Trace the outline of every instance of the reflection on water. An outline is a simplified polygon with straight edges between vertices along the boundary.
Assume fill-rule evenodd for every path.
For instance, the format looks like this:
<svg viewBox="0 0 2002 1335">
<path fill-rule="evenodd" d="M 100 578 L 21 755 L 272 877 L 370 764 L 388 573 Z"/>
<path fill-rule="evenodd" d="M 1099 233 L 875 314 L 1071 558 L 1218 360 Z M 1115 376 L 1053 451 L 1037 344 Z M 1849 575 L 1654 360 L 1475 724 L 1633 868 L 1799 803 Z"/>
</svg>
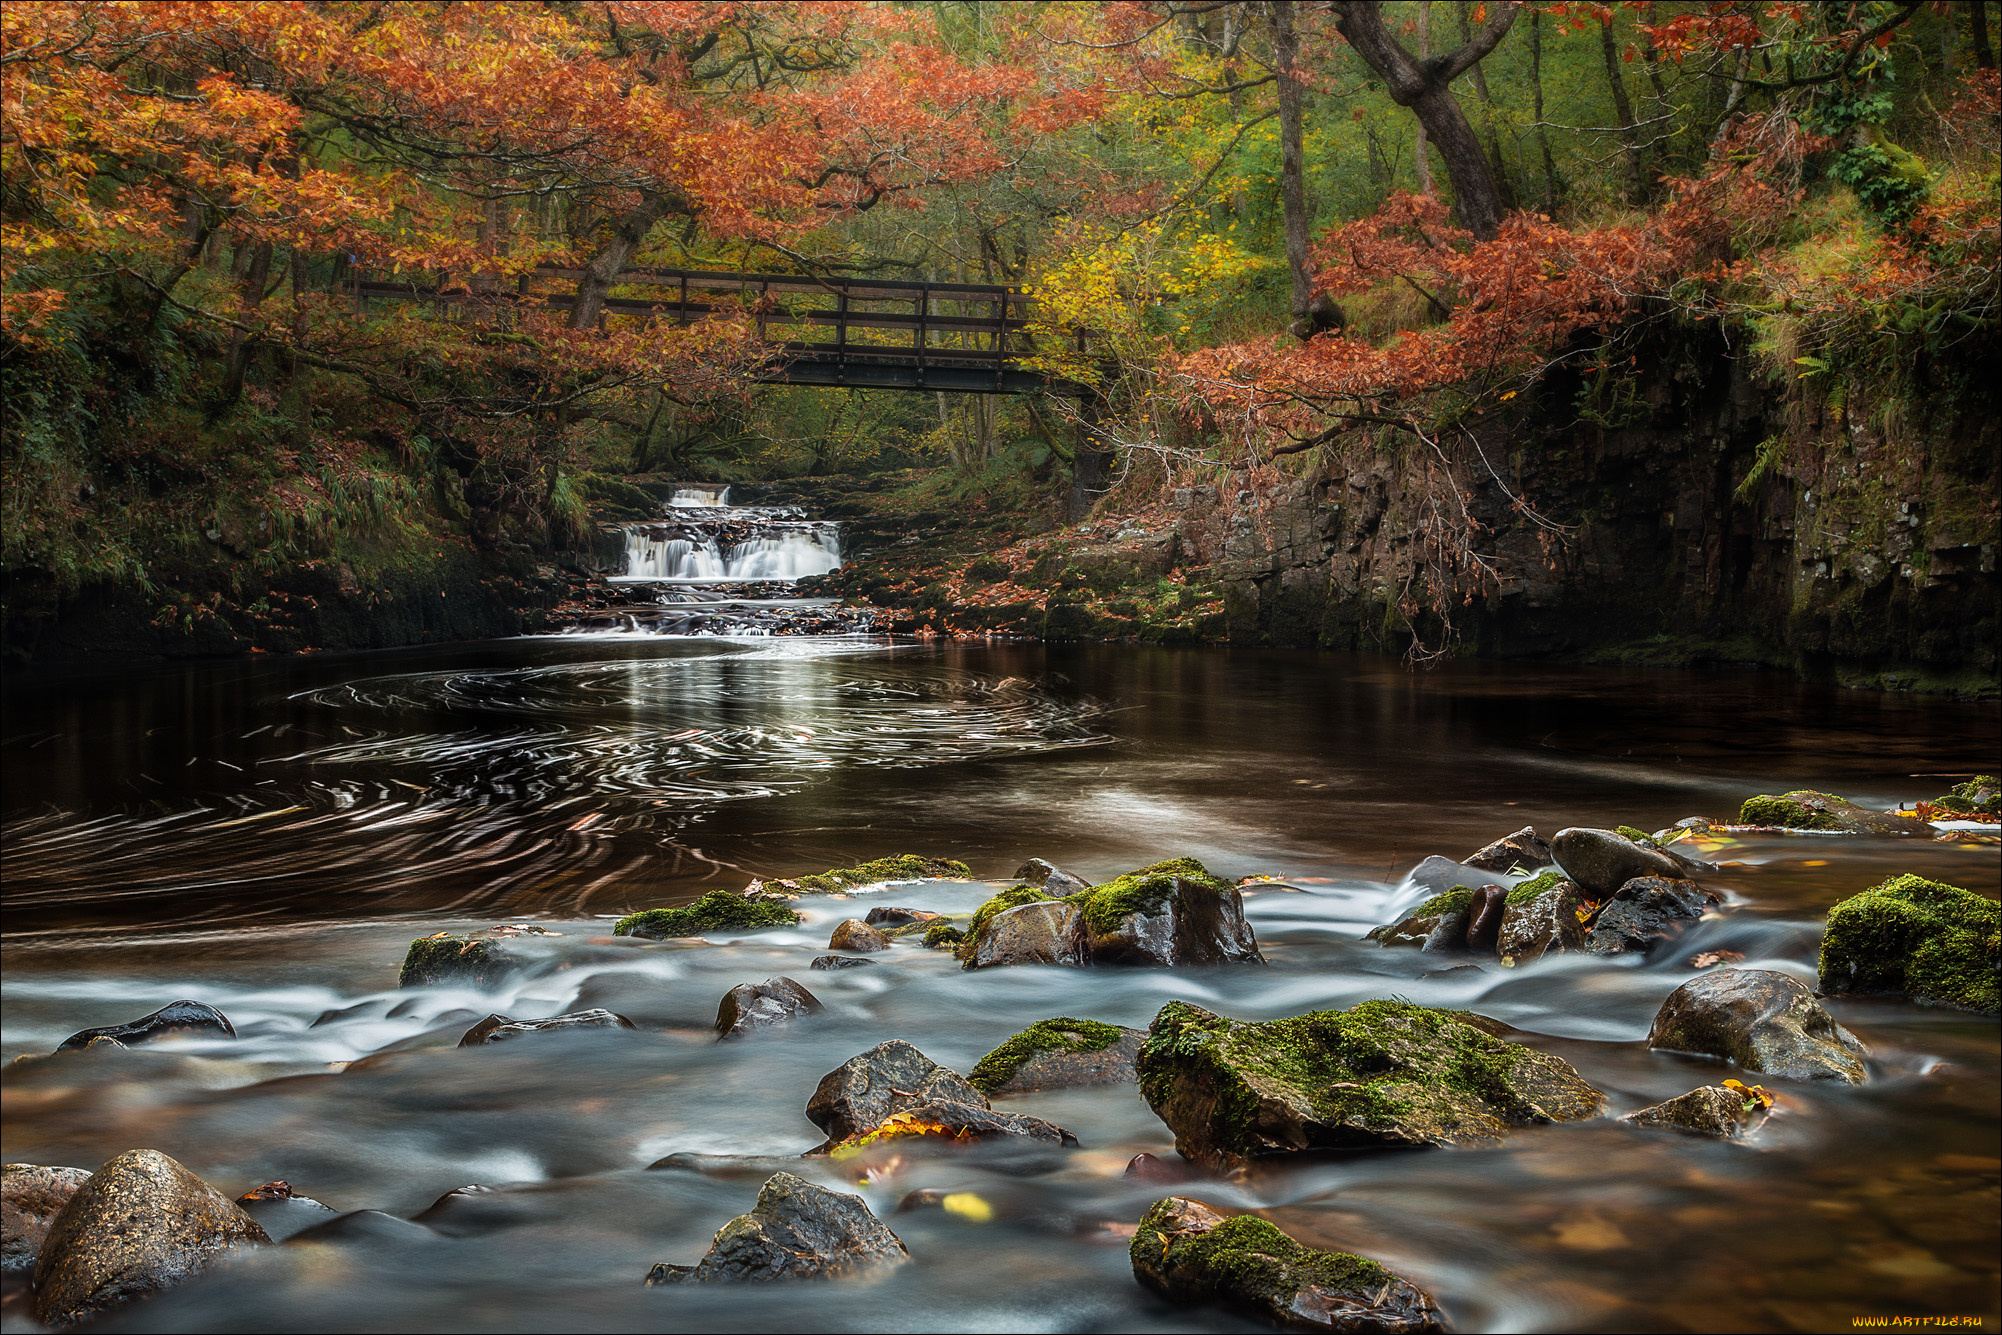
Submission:
<svg viewBox="0 0 2002 1335">
<path fill-rule="evenodd" d="M 1916 870 L 1996 894 L 1994 850 L 1827 838 L 1751 838 L 1719 849 L 1728 904 L 1659 958 L 1458 970 L 1357 939 L 1411 893 L 1401 875 L 1428 852 L 1457 856 L 1522 824 L 1660 824 L 1800 782 L 1885 801 L 1929 791 L 1911 774 L 1994 765 L 1993 711 L 1818 692 L 1747 674 L 1564 672 L 1467 664 L 1415 679 L 1367 659 L 1198 652 L 580 641 L 189 669 L 131 680 L 16 686 L 8 717 L 4 1059 L 187 996 L 224 1009 L 241 1040 L 73 1054 L 7 1071 L 5 1157 L 88 1166 L 139 1144 L 163 1149 L 231 1192 L 279 1177 L 331 1205 L 397 1216 L 255 1254 L 111 1323 L 125 1329 L 1252 1329 L 1222 1311 L 1170 1307 L 1131 1282 L 1124 1231 L 1162 1191 L 1120 1175 L 1135 1152 L 1172 1157 L 1172 1138 L 1130 1086 L 1024 1096 L 1006 1105 L 1066 1125 L 1082 1148 L 1027 1162 L 990 1149 L 804 1166 L 790 1159 L 821 1139 L 801 1110 L 822 1073 L 874 1043 L 901 1037 L 960 1070 L 1030 1020 L 1065 1014 L 1142 1026 L 1174 997 L 1252 1019 L 1394 995 L 1496 1015 L 1576 1066 L 1624 1112 L 1728 1073 L 1643 1049 L 1649 1018 L 1706 949 L 1809 979 L 1826 906 L 1893 871 Z M 1833 1006 L 1873 1047 L 1873 1083 L 1859 1089 L 1779 1085 L 1779 1112 L 1753 1142 L 1727 1146 L 1597 1122 L 1531 1131 L 1496 1149 L 1303 1159 L 1178 1189 L 1220 1205 L 1261 1209 L 1306 1240 L 1374 1254 L 1436 1293 L 1460 1330 L 1846 1329 L 1854 1316 L 1997 1313 L 1998 1047 L 1995 1021 L 1872 1000 Z M 1172 853 L 1292 880 L 1247 900 L 1270 969 L 959 971 L 948 957 L 902 942 L 867 969 L 807 971 L 854 901 L 805 900 L 801 927 L 701 942 L 614 942 L 599 914 L 904 849 L 962 858 L 996 878 L 1037 854 L 1097 877 Z M 648 1292 L 638 1282 L 655 1261 L 692 1262 L 779 1161 L 867 1198 L 911 1248 L 913 1264 L 875 1283 Z M 393 987 L 410 937 L 531 915 L 562 935 L 524 942 L 539 964 L 500 992 Z M 725 1046 L 709 1039 L 718 999 L 733 984 L 783 974 L 805 981 L 828 1007 L 790 1032 Z M 462 1051 L 456 1038 L 489 1010 L 526 1018 L 590 1006 L 630 1015 L 640 1032 L 563 1034 Z M 947 882 L 885 888 L 872 901 L 964 912 L 995 886 Z M 995 1208 L 992 1222 L 896 1206 L 916 1188 L 977 1192 Z M 647 1170 L 676 1152 L 770 1156 L 734 1171 Z M 443 1193 L 473 1182 L 496 1190 L 431 1208 Z"/>
</svg>

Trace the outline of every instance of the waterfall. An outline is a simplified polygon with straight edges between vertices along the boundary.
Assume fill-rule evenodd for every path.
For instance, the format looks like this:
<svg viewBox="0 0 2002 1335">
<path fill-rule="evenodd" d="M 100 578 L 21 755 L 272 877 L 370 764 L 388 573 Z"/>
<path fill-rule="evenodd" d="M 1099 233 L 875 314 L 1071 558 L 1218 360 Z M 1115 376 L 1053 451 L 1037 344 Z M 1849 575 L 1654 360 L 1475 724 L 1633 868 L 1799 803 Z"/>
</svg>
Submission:
<svg viewBox="0 0 2002 1335">
<path fill-rule="evenodd" d="M 838 533 L 828 528 L 784 527 L 745 538 L 726 548 L 714 537 L 656 537 L 637 527 L 625 531 L 627 553 L 625 574 L 614 579 L 630 582 L 652 581 L 707 582 L 789 581 L 834 570 L 841 562 Z"/>
<path fill-rule="evenodd" d="M 688 484 L 676 488 L 668 503 L 670 508 L 677 509 L 700 508 L 718 508 L 727 506 L 730 489 L 728 485 L 714 484 Z"/>
</svg>

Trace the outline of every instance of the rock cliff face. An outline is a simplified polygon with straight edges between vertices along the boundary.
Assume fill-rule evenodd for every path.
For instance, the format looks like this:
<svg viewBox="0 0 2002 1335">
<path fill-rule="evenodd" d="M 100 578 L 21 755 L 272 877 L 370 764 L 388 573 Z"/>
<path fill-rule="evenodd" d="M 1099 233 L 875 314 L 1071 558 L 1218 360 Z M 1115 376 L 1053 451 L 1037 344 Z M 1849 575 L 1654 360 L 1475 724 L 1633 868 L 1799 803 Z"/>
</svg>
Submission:
<svg viewBox="0 0 2002 1335">
<path fill-rule="evenodd" d="M 1465 509 L 1479 525 L 1473 548 L 1493 561 L 1502 583 L 1454 614 L 1464 645 L 1482 656 L 1600 658 L 1643 663 L 1765 661 L 1850 684 L 1994 690 L 1997 662 L 1998 453 L 2002 429 L 1995 388 L 1971 373 L 1945 385 L 1922 422 L 1908 404 L 1835 391 L 1809 403 L 1788 386 L 1761 383 L 1719 344 L 1662 358 L 1651 371 L 1609 383 L 1553 375 L 1522 426 L 1480 432 Z M 1425 508 L 1423 476 L 1437 461 L 1409 438 L 1355 448 L 1304 476 L 1263 491 L 1193 488 L 1179 493 L 1184 564 L 1211 563 L 1225 590 L 1229 640 L 1235 643 L 1401 650 L 1410 642 L 1401 613 Z M 1559 538 L 1516 509 L 1515 496 L 1569 531 Z"/>
</svg>

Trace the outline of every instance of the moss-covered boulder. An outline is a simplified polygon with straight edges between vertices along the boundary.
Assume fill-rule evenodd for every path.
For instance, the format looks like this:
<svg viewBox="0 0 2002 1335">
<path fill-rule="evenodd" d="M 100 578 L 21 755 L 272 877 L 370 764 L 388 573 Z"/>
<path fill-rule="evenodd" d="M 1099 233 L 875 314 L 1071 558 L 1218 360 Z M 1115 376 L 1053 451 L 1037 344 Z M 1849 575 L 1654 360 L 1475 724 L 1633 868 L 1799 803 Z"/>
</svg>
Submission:
<svg viewBox="0 0 2002 1335">
<path fill-rule="evenodd" d="M 1867 1047 L 1834 1020 L 1806 986 L 1788 975 L 1766 970 L 1718 969 L 1687 982 L 1665 999 L 1652 1024 L 1647 1042 L 1650 1049 L 1716 1056 L 1748 1069 L 1789 1079 L 1865 1084 Z"/>
<path fill-rule="evenodd" d="M 973 969 L 1041 964 L 1065 967 L 1082 967 L 1090 963 L 1082 912 L 1064 900 L 1039 899 L 1001 910 L 985 918 L 963 951 L 963 967 Z"/>
<path fill-rule="evenodd" d="M 1980 775 L 1964 783 L 1955 785 L 1945 794 L 1933 800 L 1930 805 L 1942 812 L 1969 815 L 2002 816 L 2002 781 L 1993 776 Z"/>
<path fill-rule="evenodd" d="M 805 894 L 844 894 L 857 888 L 875 884 L 933 879 L 971 879 L 971 868 L 961 862 L 912 854 L 903 854 L 868 861 L 852 867 L 832 869 L 822 873 L 786 878 L 761 879 L 753 882 L 745 893 L 790 897 Z"/>
<path fill-rule="evenodd" d="M 398 987 L 467 986 L 492 989 L 519 974 L 525 962 L 493 939 L 442 932 L 412 941 L 398 975 Z"/>
<path fill-rule="evenodd" d="M 1059 1017 L 1039 1022 L 1018 1033 L 982 1058 L 967 1076 L 968 1083 L 988 1095 L 1023 1093 L 1074 1087 L 1132 1082 L 1135 1078 L 1134 1061 L 1146 1032 L 1089 1020 Z"/>
<path fill-rule="evenodd" d="M 923 946 L 928 949 L 956 950 L 966 941 L 965 930 L 950 922 L 941 921 L 928 924 L 925 928 L 922 939 Z"/>
<path fill-rule="evenodd" d="M 1563 1060 L 1496 1036 L 1502 1026 L 1479 1015 L 1374 999 L 1342 1011 L 1321 1011 L 1264 1023 L 1237 1022 L 1183 1002 L 1170 1002 L 1157 1016 L 1135 1062 L 1143 1097 L 1175 1133 L 1178 1152 L 1207 1167 L 1228 1168 L 1260 1156 L 1300 1150 L 1471 1144 L 1499 1141 L 1514 1127 L 1595 1116 L 1603 1098 Z"/>
<path fill-rule="evenodd" d="M 1214 876 L 1195 858 L 1177 858 L 1150 865 L 1066 898 L 1082 910 L 1093 963 L 1105 964 L 1202 966 L 1263 961 L 1253 931 L 1244 918 L 1242 895 L 1235 886 Z"/>
<path fill-rule="evenodd" d="M 1867 809 L 1843 798 L 1813 790 L 1795 790 L 1783 794 L 1754 796 L 1742 803 L 1739 824 L 1801 830 L 1893 836 L 1931 836 L 1934 832 L 1930 824 L 1917 818 Z"/>
<path fill-rule="evenodd" d="M 1823 993 L 1902 993 L 1916 1003 L 1993 1014 L 1998 1013 L 1998 948 L 2002 946 L 2002 906 L 1968 890 L 1906 874 L 1836 904 L 1828 914 L 1819 963 L 1819 981 Z"/>
<path fill-rule="evenodd" d="M 1581 949 L 1590 923 L 1601 903 L 1559 872 L 1550 870 L 1507 891 L 1503 914 L 1496 947 L 1499 958 L 1508 965 L 1532 963 L 1547 953 Z"/>
<path fill-rule="evenodd" d="M 1417 947 L 1429 953 L 1447 953 L 1464 949 L 1474 890 L 1461 884 L 1431 898 L 1412 909 L 1396 922 L 1373 929 L 1365 938 L 1386 946 Z"/>
<path fill-rule="evenodd" d="M 661 939 L 697 936 L 717 931 L 749 931 L 798 924 L 803 917 L 783 903 L 769 900 L 755 900 L 724 890 L 714 890 L 687 905 L 676 908 L 644 910 L 624 917 L 614 925 L 614 935 Z"/>
<path fill-rule="evenodd" d="M 1367 1257 L 1306 1247 L 1268 1221 L 1250 1214 L 1226 1218 L 1200 1202 L 1173 1196 L 1155 1203 L 1137 1226 L 1129 1252 L 1138 1282 L 1179 1304 L 1218 1302 L 1283 1327 L 1388 1335 L 1444 1330 L 1444 1322 L 1431 1297 Z"/>
</svg>

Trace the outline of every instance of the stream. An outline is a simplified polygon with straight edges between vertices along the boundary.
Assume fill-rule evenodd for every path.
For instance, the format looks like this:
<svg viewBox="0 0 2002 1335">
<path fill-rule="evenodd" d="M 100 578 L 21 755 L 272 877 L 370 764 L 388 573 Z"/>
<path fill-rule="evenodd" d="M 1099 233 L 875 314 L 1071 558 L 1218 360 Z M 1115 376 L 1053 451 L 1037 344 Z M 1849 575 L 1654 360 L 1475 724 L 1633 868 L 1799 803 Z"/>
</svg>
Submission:
<svg viewBox="0 0 2002 1335">
<path fill-rule="evenodd" d="M 275 1178 L 352 1216 L 311 1241 L 240 1251 L 207 1277 L 106 1319 L 105 1330 L 1265 1330 L 1223 1309 L 1171 1305 L 1132 1280 L 1130 1226 L 1166 1193 L 1260 1211 L 1307 1243 L 1366 1253 L 1432 1292 L 1457 1330 L 1848 1330 L 1857 1316 L 2001 1317 L 1996 1242 L 2002 1059 L 1996 1020 L 1872 998 L 1827 1003 L 1873 1050 L 1863 1087 L 1775 1082 L 1776 1114 L 1746 1142 L 1715 1142 L 1599 1121 L 1525 1129 L 1497 1148 L 1309 1156 L 1166 1188 L 1122 1175 L 1136 1153 L 1175 1159 L 1172 1136 L 1130 1084 L 997 1099 L 1073 1131 L 1080 1147 L 1033 1156 L 985 1145 L 837 1163 L 796 1158 L 823 1138 L 802 1110 L 824 1072 L 892 1037 L 959 1071 L 1033 1020 L 1067 1015 L 1143 1027 L 1170 998 L 1251 1020 L 1393 996 L 1504 1019 L 1607 1093 L 1615 1115 L 1735 1073 L 1718 1063 L 1648 1052 L 1648 1022 L 1705 950 L 1812 981 L 1823 914 L 1836 901 L 1906 871 L 1997 895 L 2002 879 L 1993 845 L 1800 835 L 1718 841 L 1725 905 L 1651 959 L 1556 956 L 1519 968 L 1458 969 L 1359 939 L 1414 898 L 1403 874 L 1430 853 L 1457 858 L 1523 825 L 1666 826 L 1687 815 L 1728 816 L 1749 795 L 1811 785 L 1875 807 L 1938 795 L 1961 773 L 1996 771 L 2002 724 L 1994 707 L 1820 688 L 1749 670 L 1648 671 L 1461 662 L 1416 675 L 1379 656 L 758 635 L 706 639 L 627 630 L 378 653 L 211 662 L 10 680 L 0 768 L 4 792 L 4 1060 L 187 997 L 221 1008 L 241 1037 L 73 1053 L 6 1072 L 5 1159 L 89 1167 L 132 1147 L 159 1148 L 232 1196 Z M 876 904 L 969 912 L 1034 856 L 1097 879 L 1182 854 L 1229 878 L 1269 872 L 1293 888 L 1251 888 L 1245 906 L 1270 968 L 964 970 L 904 939 L 869 968 L 809 972 L 835 924 Z M 912 1263 L 867 1282 L 643 1288 L 649 1266 L 693 1262 L 779 1167 L 862 1196 L 909 1247 Z M 656 943 L 610 937 L 611 920 L 634 909 L 904 851 L 965 860 L 985 882 L 926 882 L 802 900 L 799 927 Z M 494 992 L 395 986 L 414 936 L 533 922 L 552 966 Z M 787 1029 L 720 1045 L 709 1028 L 730 986 L 784 974 L 807 985 L 827 1007 Z M 573 1032 L 460 1050 L 457 1037 L 488 1011 L 526 1018 L 597 1006 L 631 1017 L 638 1030 Z M 898 1205 L 923 1188 L 979 1196 L 990 1216 Z M 34 1330 L 10 1275 L 0 1331 Z"/>
</svg>

